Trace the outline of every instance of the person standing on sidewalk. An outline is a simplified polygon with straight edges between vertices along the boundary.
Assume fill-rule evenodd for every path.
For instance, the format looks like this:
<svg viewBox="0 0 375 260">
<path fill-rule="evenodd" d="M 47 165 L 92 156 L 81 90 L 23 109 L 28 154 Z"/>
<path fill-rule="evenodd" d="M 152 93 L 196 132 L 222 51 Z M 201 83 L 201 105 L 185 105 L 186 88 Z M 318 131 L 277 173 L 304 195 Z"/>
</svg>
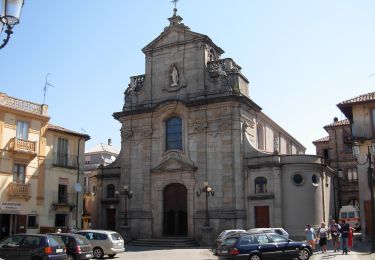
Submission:
<svg viewBox="0 0 375 260">
<path fill-rule="evenodd" d="M 332 238 L 332 240 L 334 252 L 339 251 L 340 247 L 339 235 L 340 235 L 339 231 L 341 228 L 341 226 L 337 223 L 336 223 L 334 219 L 332 219 L 328 229 L 329 229 L 329 232 Z"/>
<path fill-rule="evenodd" d="M 341 242 L 342 246 L 343 254 L 348 254 L 348 239 L 349 235 L 350 227 L 348 223 L 345 223 L 345 220 L 342 220 L 342 223 L 340 231 L 341 235 Z"/>
<path fill-rule="evenodd" d="M 325 226 L 325 223 L 322 222 L 320 227 L 317 232 L 317 236 L 319 239 L 319 244 L 322 250 L 322 253 L 327 253 L 327 245 L 328 231 Z"/>
<path fill-rule="evenodd" d="M 308 224 L 306 229 L 305 230 L 305 234 L 307 243 L 310 245 L 313 250 L 315 250 L 315 240 L 316 238 L 314 230 L 311 225 L 312 224 Z"/>
<path fill-rule="evenodd" d="M 354 228 L 350 227 L 349 226 L 349 230 L 348 243 L 348 248 L 349 252 L 352 251 L 353 244 L 353 240 Z"/>
</svg>

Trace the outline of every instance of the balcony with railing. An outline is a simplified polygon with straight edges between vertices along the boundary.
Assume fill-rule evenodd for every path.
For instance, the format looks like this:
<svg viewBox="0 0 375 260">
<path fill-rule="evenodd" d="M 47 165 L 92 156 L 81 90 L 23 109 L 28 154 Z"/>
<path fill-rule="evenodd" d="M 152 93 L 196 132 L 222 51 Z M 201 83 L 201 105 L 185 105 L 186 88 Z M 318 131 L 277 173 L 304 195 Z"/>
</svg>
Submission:
<svg viewBox="0 0 375 260">
<path fill-rule="evenodd" d="M 31 190 L 31 186 L 32 185 L 21 183 L 12 182 L 8 184 L 7 189 L 7 195 L 9 199 L 16 198 L 23 199 L 27 201 L 28 200 L 32 197 L 30 196 Z"/>
<path fill-rule="evenodd" d="M 14 137 L 14 138 L 11 139 L 9 145 L 10 150 L 15 153 L 20 153 L 24 154 L 29 155 L 30 159 L 31 159 L 36 156 L 36 142 L 34 141 L 25 140 Z"/>
<path fill-rule="evenodd" d="M 62 153 L 54 152 L 53 155 L 53 166 L 57 167 L 61 167 L 68 168 L 77 169 L 77 155 L 71 154 Z"/>
<path fill-rule="evenodd" d="M 353 123 L 352 126 L 352 134 L 355 140 L 356 139 L 374 139 L 375 137 L 375 130 L 372 124 L 368 123 Z"/>
<path fill-rule="evenodd" d="M 39 104 L 20 99 L 15 98 L 7 95 L 4 93 L 0 93 L 0 105 L 8 107 L 14 109 L 20 110 L 31 113 L 46 116 L 48 116 L 48 106 L 44 104 Z"/>
<path fill-rule="evenodd" d="M 53 196 L 52 202 L 52 206 L 54 210 L 56 210 L 60 208 L 69 208 L 71 211 L 76 205 L 76 193 L 63 193 L 55 192 L 51 195 Z"/>
</svg>

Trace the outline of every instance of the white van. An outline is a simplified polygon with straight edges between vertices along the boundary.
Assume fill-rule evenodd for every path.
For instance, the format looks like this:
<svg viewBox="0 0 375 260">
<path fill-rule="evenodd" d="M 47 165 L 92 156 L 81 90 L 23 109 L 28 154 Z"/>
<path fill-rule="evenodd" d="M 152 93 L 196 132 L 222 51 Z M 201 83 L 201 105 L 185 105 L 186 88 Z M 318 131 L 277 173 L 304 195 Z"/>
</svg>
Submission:
<svg viewBox="0 0 375 260">
<path fill-rule="evenodd" d="M 349 205 L 344 205 L 346 206 L 342 206 L 339 212 L 339 221 L 340 223 L 343 219 L 347 223 L 349 223 L 349 225 L 357 230 L 361 229 L 360 228 L 360 219 L 359 210 L 357 209 L 353 206 Z"/>
</svg>

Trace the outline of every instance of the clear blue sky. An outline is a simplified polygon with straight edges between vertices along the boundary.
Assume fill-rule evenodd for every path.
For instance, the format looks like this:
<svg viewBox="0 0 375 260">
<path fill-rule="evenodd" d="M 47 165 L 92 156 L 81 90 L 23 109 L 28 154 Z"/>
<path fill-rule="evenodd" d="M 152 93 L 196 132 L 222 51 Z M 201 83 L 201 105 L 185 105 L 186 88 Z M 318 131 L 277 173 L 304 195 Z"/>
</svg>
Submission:
<svg viewBox="0 0 375 260">
<path fill-rule="evenodd" d="M 327 135 L 322 127 L 332 122 L 334 117 L 343 118 L 336 106 L 339 102 L 361 94 L 375 91 L 375 76 L 369 76 L 375 73 L 375 0 L 256 0 L 215 0 L 181 0 L 178 4 L 178 12 L 192 31 L 206 34 L 225 51 L 223 57 L 231 57 L 242 67 L 242 71 L 250 82 L 250 97 L 263 108 L 264 112 L 308 148 L 307 153 L 316 153 L 311 142 Z M 116 146 L 120 147 L 120 125 L 111 114 L 121 110 L 123 105 L 123 93 L 129 82 L 130 76 L 144 73 L 144 56 L 141 49 L 159 35 L 168 24 L 167 18 L 171 16 L 173 7 L 170 1 L 140 0 L 135 1 L 123 0 L 62 0 L 58 1 L 44 0 L 27 0 L 23 9 L 20 24 L 15 27 L 13 36 L 7 46 L 0 51 L 0 91 L 9 95 L 39 103 L 43 102 L 43 88 L 46 74 L 51 73 L 49 80 L 55 87 L 49 89 L 46 99 L 52 123 L 77 131 L 85 130 L 92 138 L 86 145 L 88 149 L 100 142 L 105 142 L 110 136 Z"/>
</svg>

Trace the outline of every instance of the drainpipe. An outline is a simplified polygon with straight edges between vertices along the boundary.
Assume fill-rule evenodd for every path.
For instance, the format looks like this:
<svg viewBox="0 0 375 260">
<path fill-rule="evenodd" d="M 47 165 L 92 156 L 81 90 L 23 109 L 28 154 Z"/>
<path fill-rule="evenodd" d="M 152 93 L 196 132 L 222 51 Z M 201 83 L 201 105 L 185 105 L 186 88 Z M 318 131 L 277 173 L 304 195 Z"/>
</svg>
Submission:
<svg viewBox="0 0 375 260">
<path fill-rule="evenodd" d="M 83 137 L 80 137 L 78 141 L 77 152 L 77 183 L 79 183 L 80 171 L 80 162 L 79 158 L 80 152 L 80 142 Z M 79 205 L 79 193 L 77 189 L 76 192 L 76 228 L 78 228 L 78 223 Z"/>
</svg>

